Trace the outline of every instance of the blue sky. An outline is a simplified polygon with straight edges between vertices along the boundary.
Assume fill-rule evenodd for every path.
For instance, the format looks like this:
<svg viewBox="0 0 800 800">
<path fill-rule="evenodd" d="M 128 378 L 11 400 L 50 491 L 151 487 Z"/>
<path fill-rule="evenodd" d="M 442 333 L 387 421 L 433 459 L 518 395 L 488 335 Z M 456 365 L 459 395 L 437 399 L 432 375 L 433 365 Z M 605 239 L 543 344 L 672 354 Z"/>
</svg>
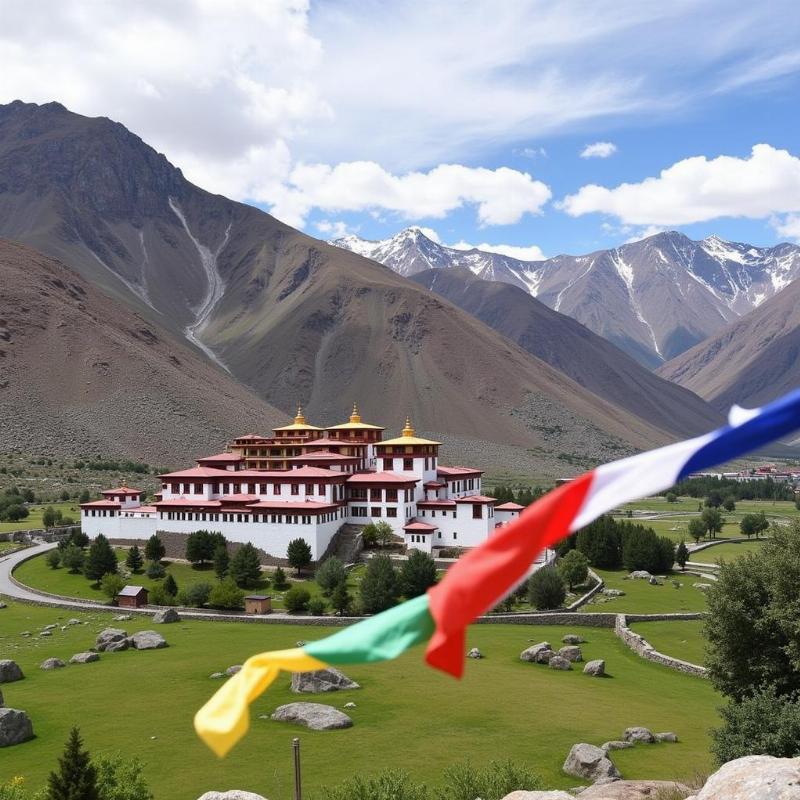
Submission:
<svg viewBox="0 0 800 800">
<path fill-rule="evenodd" d="M 464 0 L 233 0 L 227 3 L 181 0 L 166 4 L 65 0 L 57 5 L 5 0 L 0 42 L 0 102 L 58 100 L 79 113 L 118 119 L 162 152 L 200 186 L 264 208 L 286 222 L 324 239 L 347 232 L 381 239 L 412 223 L 428 228 L 444 243 L 504 245 L 530 257 L 603 248 L 662 229 L 675 227 L 696 238 L 712 234 L 762 245 L 800 237 L 800 147 L 796 136 L 800 79 L 800 12 L 790 0 L 758 4 L 720 0 L 598 0 L 579 2 Z M 581 158 L 582 150 L 604 142 L 607 157 Z"/>
</svg>

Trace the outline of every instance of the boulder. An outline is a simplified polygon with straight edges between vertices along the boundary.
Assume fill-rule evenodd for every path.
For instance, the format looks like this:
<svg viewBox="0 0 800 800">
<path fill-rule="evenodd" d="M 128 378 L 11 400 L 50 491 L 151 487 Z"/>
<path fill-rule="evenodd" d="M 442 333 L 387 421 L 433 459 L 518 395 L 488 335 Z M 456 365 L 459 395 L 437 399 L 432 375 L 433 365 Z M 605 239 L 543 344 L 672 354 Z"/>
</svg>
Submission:
<svg viewBox="0 0 800 800">
<path fill-rule="evenodd" d="M 755 755 L 736 759 L 725 764 L 707 780 L 704 786 L 698 793 L 687 800 L 798 800 L 800 796 L 800 758 L 779 758 L 761 755 Z"/>
<path fill-rule="evenodd" d="M 673 732 L 662 732 L 660 733 L 656 733 L 654 734 L 656 742 L 667 742 L 674 743 L 678 742 L 678 736 Z"/>
<path fill-rule="evenodd" d="M 212 679 L 221 679 L 225 677 L 226 677 L 224 673 L 220 672 L 215 672 L 208 676 Z"/>
<path fill-rule="evenodd" d="M 173 608 L 166 608 L 156 612 L 153 617 L 153 622 L 156 624 L 163 624 L 176 623 L 182 620 L 177 611 Z"/>
<path fill-rule="evenodd" d="M 352 702 L 348 702 L 344 704 L 344 708 L 356 708 L 356 703 Z"/>
<path fill-rule="evenodd" d="M 650 744 L 656 741 L 653 733 L 648 729 L 644 727 L 634 726 L 626 729 L 623 735 L 623 739 L 626 741 L 636 743 L 646 743 Z"/>
<path fill-rule="evenodd" d="M 52 636 L 52 631 L 50 630 L 42 630 L 38 635 L 41 637 L 48 637 Z"/>
<path fill-rule="evenodd" d="M 109 645 L 123 641 L 125 641 L 128 635 L 126 631 L 118 628 L 106 628 L 97 635 L 95 646 L 98 651 L 102 652 L 108 649 Z"/>
<path fill-rule="evenodd" d="M 105 652 L 114 652 L 127 650 L 130 646 L 129 640 L 127 638 L 120 641 L 108 643 L 105 648 Z"/>
<path fill-rule="evenodd" d="M 550 643 L 545 641 L 531 646 L 521 652 L 519 658 L 524 661 L 531 662 L 542 663 L 538 657 L 541 654 L 546 652 L 552 655 L 553 653 Z M 549 661 L 550 656 L 548 656 L 547 661 Z"/>
<path fill-rule="evenodd" d="M 66 667 L 65 662 L 60 659 L 56 658 L 48 658 L 40 664 L 40 669 L 45 670 L 51 670 Z"/>
<path fill-rule="evenodd" d="M 315 703 L 297 702 L 279 706 L 272 715 L 272 720 L 291 722 L 302 725 L 312 730 L 330 730 L 348 728 L 353 725 L 352 719 L 341 711 L 331 706 Z"/>
<path fill-rule="evenodd" d="M 56 624 L 49 624 L 45 626 L 44 626 L 42 630 L 45 631 L 51 631 L 57 628 L 59 626 Z"/>
<path fill-rule="evenodd" d="M 115 621 L 128 621 L 132 619 L 132 615 L 128 614 L 120 614 L 113 617 L 114 622 Z"/>
<path fill-rule="evenodd" d="M 321 670 L 308 672 L 292 673 L 291 690 L 296 693 L 316 693 L 329 692 L 347 689 L 357 689 L 361 687 L 341 672 L 333 668 L 329 668 Z"/>
<path fill-rule="evenodd" d="M 648 579 L 648 583 L 651 585 L 656 585 L 654 586 L 662 585 L 662 584 L 656 577 L 651 575 L 652 576 Z"/>
<path fill-rule="evenodd" d="M 566 645 L 577 645 L 585 643 L 585 639 L 579 635 L 573 634 L 567 634 L 562 637 L 562 643 Z"/>
<path fill-rule="evenodd" d="M 9 659 L 0 660 L 0 683 L 7 683 L 16 681 L 24 678 L 22 671 L 18 664 L 14 661 Z"/>
<path fill-rule="evenodd" d="M 609 751 L 626 749 L 634 747 L 634 743 L 625 741 L 617 740 L 613 740 L 604 743 L 600 748 L 608 752 Z"/>
<path fill-rule="evenodd" d="M 548 662 L 550 668 L 561 670 L 572 670 L 572 664 L 570 660 L 560 655 L 553 655 Z"/>
<path fill-rule="evenodd" d="M 80 625 L 81 621 L 79 619 L 75 618 L 71 618 L 67 621 L 67 625 L 73 626 L 76 625 Z M 116 616 L 114 619 L 118 619 Z"/>
<path fill-rule="evenodd" d="M 242 665 L 232 665 L 225 670 L 225 674 L 230 677 L 238 673 L 242 669 Z"/>
<path fill-rule="evenodd" d="M 229 790 L 224 792 L 210 791 L 203 794 L 198 800 L 267 800 L 262 795 L 240 790 Z"/>
<path fill-rule="evenodd" d="M 686 787 L 678 782 L 655 780 L 619 780 L 611 783 L 591 786 L 583 791 L 579 796 L 582 800 L 651 800 L 664 796 L 673 797 L 683 796 L 684 792 L 691 791 Z"/>
<path fill-rule="evenodd" d="M 505 796 L 502 800 L 575 800 L 574 795 L 564 791 L 559 790 L 543 791 L 536 791 L 516 790 Z"/>
<path fill-rule="evenodd" d="M 479 659 L 483 658 L 481 651 L 477 648 L 471 648 L 466 657 L 474 659 Z"/>
<path fill-rule="evenodd" d="M 635 570 L 630 573 L 628 577 L 632 579 L 640 579 L 649 580 L 652 576 L 648 571 L 644 570 Z"/>
<path fill-rule="evenodd" d="M 0 601 L 0 609 L 4 609 L 7 608 L 7 605 L 4 601 Z"/>
<path fill-rule="evenodd" d="M 600 591 L 604 596 L 613 598 L 625 596 L 626 594 L 623 590 L 614 588 L 605 588 Z"/>
<path fill-rule="evenodd" d="M 704 592 L 708 591 L 711 587 L 710 583 L 696 582 L 692 584 L 694 588 Z"/>
<path fill-rule="evenodd" d="M 582 661 L 582 652 L 580 647 L 575 645 L 568 645 L 559 649 L 558 655 L 569 660 L 569 661 L 574 662 Z"/>
<path fill-rule="evenodd" d="M 127 638 L 129 643 L 134 649 L 141 650 L 158 649 L 168 647 L 167 643 L 161 634 L 150 630 L 147 630 L 138 632 Z"/>
<path fill-rule="evenodd" d="M 594 677 L 600 677 L 605 675 L 605 661 L 602 659 L 595 659 L 587 662 L 583 670 L 583 673 Z"/>
<path fill-rule="evenodd" d="M 605 778 L 619 778 L 620 774 L 614 764 L 608 757 L 606 751 L 593 745 L 585 743 L 574 744 L 562 768 L 565 773 L 573 776 L 590 780 L 595 782 Z"/>
<path fill-rule="evenodd" d="M 98 653 L 90 651 L 74 654 L 70 659 L 69 663 L 82 664 L 99 661 L 100 657 Z"/>
<path fill-rule="evenodd" d="M 8 708 L 0 708 L 0 747 L 5 747 L 21 743 L 33 737 L 33 729 L 31 721 L 25 712 L 20 710 Z"/>
</svg>

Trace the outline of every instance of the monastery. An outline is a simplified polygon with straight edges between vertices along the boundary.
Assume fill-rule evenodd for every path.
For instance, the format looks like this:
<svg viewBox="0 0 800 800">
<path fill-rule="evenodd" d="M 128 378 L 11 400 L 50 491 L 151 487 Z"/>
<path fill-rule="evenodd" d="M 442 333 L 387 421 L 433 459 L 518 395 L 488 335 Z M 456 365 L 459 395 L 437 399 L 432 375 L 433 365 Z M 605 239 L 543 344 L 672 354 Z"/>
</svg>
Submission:
<svg viewBox="0 0 800 800">
<path fill-rule="evenodd" d="M 384 428 L 363 422 L 355 404 L 348 422 L 323 429 L 308 423 L 300 407 L 292 424 L 273 429 L 273 436 L 247 435 L 237 438 L 226 453 L 199 458 L 196 467 L 161 475 L 161 490 L 151 505 L 142 505 L 142 491 L 124 486 L 102 492 L 104 499 L 81 505 L 82 530 L 92 538 L 101 532 L 109 538 L 145 539 L 157 531 L 189 533 L 202 528 L 221 532 L 230 542 L 250 542 L 273 557 L 285 558 L 289 541 L 300 537 L 310 544 L 313 560 L 322 557 L 336 532 L 345 523 L 361 525 L 382 520 L 388 522 L 408 547 L 431 553 L 435 548 L 450 547 L 470 548 L 481 544 L 497 527 L 518 516 L 524 507 L 513 503 L 496 505 L 496 499 L 481 494 L 482 470 L 439 465 L 439 442 L 418 437 L 408 418 L 399 438 L 383 439 Z"/>
</svg>

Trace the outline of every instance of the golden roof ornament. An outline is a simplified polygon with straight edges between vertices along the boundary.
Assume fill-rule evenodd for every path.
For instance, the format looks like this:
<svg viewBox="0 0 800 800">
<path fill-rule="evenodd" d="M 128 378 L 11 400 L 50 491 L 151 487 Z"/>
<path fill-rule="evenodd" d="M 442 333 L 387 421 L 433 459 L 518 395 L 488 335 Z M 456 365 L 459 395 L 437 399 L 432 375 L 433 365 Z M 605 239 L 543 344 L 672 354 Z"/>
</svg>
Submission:
<svg viewBox="0 0 800 800">
<path fill-rule="evenodd" d="M 415 437 L 415 430 L 411 423 L 410 416 L 407 416 L 406 419 L 405 426 L 402 431 L 402 437 Z"/>
<path fill-rule="evenodd" d="M 306 421 L 303 412 L 302 406 L 298 406 L 296 416 L 294 420 L 294 424 L 302 425 L 306 424 Z"/>
<path fill-rule="evenodd" d="M 361 417 L 358 410 L 357 403 L 354 402 L 352 412 L 350 416 L 350 423 L 361 423 Z"/>
</svg>

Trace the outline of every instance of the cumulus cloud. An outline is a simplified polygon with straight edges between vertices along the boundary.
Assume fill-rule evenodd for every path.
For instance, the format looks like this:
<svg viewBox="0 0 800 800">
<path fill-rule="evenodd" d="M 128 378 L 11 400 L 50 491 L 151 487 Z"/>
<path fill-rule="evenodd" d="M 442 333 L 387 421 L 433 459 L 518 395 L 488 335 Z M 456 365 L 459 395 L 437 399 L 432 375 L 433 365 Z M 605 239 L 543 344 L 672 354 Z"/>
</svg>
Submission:
<svg viewBox="0 0 800 800">
<path fill-rule="evenodd" d="M 344 238 L 352 233 L 346 223 L 342 221 L 333 221 L 324 219 L 315 223 L 316 230 L 330 239 L 337 239 Z"/>
<path fill-rule="evenodd" d="M 605 159 L 617 152 L 617 147 L 613 142 L 599 141 L 594 143 L 586 145 L 580 153 L 580 157 L 585 159 L 592 158 L 598 158 Z"/>
<path fill-rule="evenodd" d="M 624 183 L 612 188 L 592 184 L 581 187 L 577 193 L 565 197 L 558 205 L 570 215 L 576 217 L 591 213 L 603 213 L 617 218 L 622 222 L 635 225 L 673 226 L 705 221 L 721 217 L 769 218 L 775 215 L 800 211 L 800 159 L 787 151 L 763 143 L 753 147 L 749 158 L 722 156 L 711 159 L 700 156 L 685 159 L 662 171 L 658 177 L 650 177 L 638 183 Z"/>
<path fill-rule="evenodd" d="M 518 246 L 514 245 L 482 243 L 478 244 L 472 244 L 462 240 L 454 244 L 448 246 L 454 249 L 463 250 L 477 249 L 482 251 L 500 254 L 516 259 L 526 261 L 536 261 L 547 259 L 540 247 L 535 245 L 525 246 Z"/>
<path fill-rule="evenodd" d="M 779 236 L 797 241 L 800 241 L 800 215 L 796 214 L 789 214 L 781 218 L 774 218 L 769 221 Z"/>
<path fill-rule="evenodd" d="M 323 164 L 301 164 L 293 168 L 272 207 L 272 213 L 290 224 L 300 225 L 312 208 L 334 212 L 379 209 L 396 213 L 403 218 L 442 218 L 452 211 L 467 206 L 474 206 L 480 225 L 503 225 L 517 223 L 525 213 L 538 214 L 552 195 L 549 187 L 529 174 L 504 167 L 495 169 L 473 168 L 455 164 L 440 165 L 426 172 L 411 172 L 400 175 L 392 174 L 376 163 L 359 161 L 339 164 L 335 166 Z"/>
</svg>

